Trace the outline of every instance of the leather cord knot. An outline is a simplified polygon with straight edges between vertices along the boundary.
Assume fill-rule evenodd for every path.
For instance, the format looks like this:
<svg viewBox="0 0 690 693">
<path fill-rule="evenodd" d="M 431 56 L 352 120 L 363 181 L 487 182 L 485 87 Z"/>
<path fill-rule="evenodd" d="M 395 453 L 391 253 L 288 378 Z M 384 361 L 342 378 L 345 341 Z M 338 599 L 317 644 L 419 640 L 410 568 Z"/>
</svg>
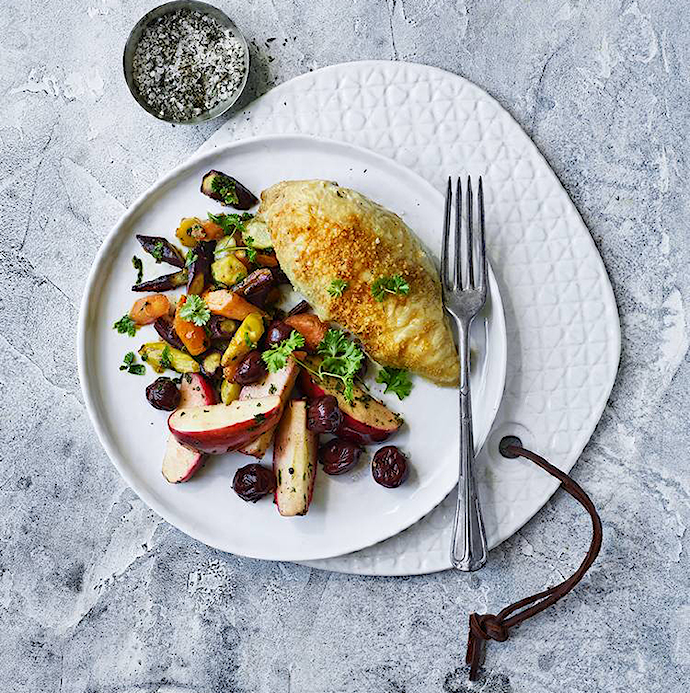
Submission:
<svg viewBox="0 0 690 693">
<path fill-rule="evenodd" d="M 484 640 L 494 640 L 502 642 L 508 639 L 509 632 L 502 622 L 495 615 L 491 614 L 479 615 L 473 612 L 470 616 L 470 630 L 473 635 Z"/>
<path fill-rule="evenodd" d="M 598 555 L 602 540 L 602 527 L 600 518 L 591 500 L 582 488 L 566 474 L 538 455 L 517 445 L 509 445 L 503 450 L 513 457 L 521 456 L 533 462 L 550 474 L 560 480 L 563 488 L 585 508 L 590 516 L 593 528 L 592 540 L 588 551 L 580 566 L 571 577 L 548 589 L 509 605 L 497 614 L 471 614 L 469 618 L 469 628 L 466 661 L 470 666 L 469 677 L 471 681 L 477 680 L 481 656 L 482 642 L 490 640 L 502 642 L 508 639 L 510 628 L 518 625 L 532 616 L 542 611 L 566 595 L 583 577 Z"/>
</svg>

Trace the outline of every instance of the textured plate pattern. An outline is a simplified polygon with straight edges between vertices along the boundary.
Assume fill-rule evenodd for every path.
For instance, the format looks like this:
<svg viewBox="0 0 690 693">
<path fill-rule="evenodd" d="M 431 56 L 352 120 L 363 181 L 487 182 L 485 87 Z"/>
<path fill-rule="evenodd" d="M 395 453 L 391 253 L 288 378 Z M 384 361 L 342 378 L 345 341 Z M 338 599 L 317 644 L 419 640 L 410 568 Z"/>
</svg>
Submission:
<svg viewBox="0 0 690 693">
<path fill-rule="evenodd" d="M 492 547 L 510 536 L 538 511 L 558 486 L 527 462 L 503 460 L 496 446 L 503 435 L 511 432 L 566 471 L 574 465 L 599 420 L 614 381 L 620 353 L 620 331 L 616 305 L 605 269 L 587 228 L 554 173 L 522 129 L 496 101 L 467 80 L 434 68 L 404 63 L 360 62 L 333 66 L 299 77 L 271 91 L 234 117 L 203 146 L 204 150 L 249 135 L 298 132 L 343 140 L 364 146 L 404 163 L 442 190 L 449 174 L 469 173 L 485 175 L 488 243 L 505 305 L 509 345 L 505 398 L 490 437 L 477 463 L 489 542 Z M 353 554 L 310 563 L 318 567 L 359 574 L 398 575 L 432 572 L 450 567 L 448 552 L 454 501 L 453 494 L 415 526 L 386 541 Z"/>
</svg>

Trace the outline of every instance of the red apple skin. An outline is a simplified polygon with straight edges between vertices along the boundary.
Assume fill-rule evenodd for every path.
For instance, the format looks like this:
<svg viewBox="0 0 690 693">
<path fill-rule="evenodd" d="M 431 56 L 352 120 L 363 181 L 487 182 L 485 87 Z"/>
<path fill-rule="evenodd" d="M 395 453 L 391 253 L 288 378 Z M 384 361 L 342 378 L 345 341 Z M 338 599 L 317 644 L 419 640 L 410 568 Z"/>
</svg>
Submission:
<svg viewBox="0 0 690 693">
<path fill-rule="evenodd" d="M 294 358 L 290 355 L 287 365 L 282 369 L 274 373 L 268 373 L 261 382 L 246 386 L 241 390 L 239 400 L 260 398 L 274 394 L 280 396 L 283 408 L 289 398 L 300 371 L 300 367 Z M 273 441 L 275 431 L 275 427 L 264 433 L 255 440 L 239 449 L 240 453 L 257 458 L 262 459 Z M 298 358 L 304 357 L 303 352 L 295 352 L 294 356 Z"/>
<path fill-rule="evenodd" d="M 202 375 L 198 373 L 182 374 L 179 388 L 181 397 L 178 408 L 182 408 L 205 405 L 216 404 L 217 402 L 216 392 L 208 380 Z"/>
<path fill-rule="evenodd" d="M 274 499 L 280 515 L 288 517 L 306 515 L 312 499 L 317 468 L 318 435 L 307 429 L 307 403 L 303 400 L 291 400 L 286 406 L 276 433 L 273 456 L 273 466 L 276 477 L 276 488 Z"/>
<path fill-rule="evenodd" d="M 210 454 L 220 454 L 237 449 L 247 444 L 275 425 L 279 419 L 282 407 L 278 395 L 257 400 L 235 401 L 229 405 L 219 404 L 175 410 L 169 417 L 168 424 L 170 430 L 179 442 L 198 451 Z M 258 414 L 264 415 L 260 421 L 255 418 Z"/>
<path fill-rule="evenodd" d="M 162 474 L 169 483 L 180 483 L 189 480 L 205 461 L 207 456 L 202 452 L 185 447 L 170 433 L 168 440 L 162 464 Z M 183 375 L 180 385 L 180 402 L 178 408 L 215 404 L 216 400 L 215 391 L 207 380 L 199 373 Z"/>
<path fill-rule="evenodd" d="M 312 399 L 326 395 L 332 395 L 336 397 L 343 416 L 343 421 L 335 435 L 344 439 L 363 445 L 380 442 L 386 440 L 398 430 L 403 422 L 401 418 L 389 410 L 385 405 L 369 395 L 356 386 L 354 390 L 354 404 L 349 404 L 335 386 L 328 382 L 328 378 L 317 380 L 304 370 L 300 373 L 300 385 L 307 398 Z M 369 398 L 365 407 L 359 398 Z"/>
<path fill-rule="evenodd" d="M 165 479 L 170 483 L 179 483 L 188 481 L 203 464 L 207 458 L 206 454 L 186 447 L 179 442 L 171 433 L 168 438 L 168 440 L 162 466 L 162 473 Z"/>
</svg>

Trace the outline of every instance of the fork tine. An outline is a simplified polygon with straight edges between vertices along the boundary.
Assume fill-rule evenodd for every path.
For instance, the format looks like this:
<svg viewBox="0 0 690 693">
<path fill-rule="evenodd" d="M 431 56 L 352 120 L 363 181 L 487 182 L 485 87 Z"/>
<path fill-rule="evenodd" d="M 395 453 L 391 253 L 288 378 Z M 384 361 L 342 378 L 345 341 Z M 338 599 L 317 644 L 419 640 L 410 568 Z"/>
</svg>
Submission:
<svg viewBox="0 0 690 693">
<path fill-rule="evenodd" d="M 479 178 L 478 196 L 479 214 L 479 228 L 480 234 L 477 260 L 479 265 L 478 282 L 478 288 L 483 291 L 486 291 L 487 262 L 486 255 L 485 230 L 484 204 L 483 191 L 483 183 L 481 175 Z"/>
<path fill-rule="evenodd" d="M 441 281 L 444 288 L 450 286 L 450 281 L 448 278 L 450 274 L 448 258 L 448 248 L 450 229 L 450 221 L 452 194 L 452 187 L 451 178 L 449 175 L 446 194 L 445 206 L 444 225 L 442 244 L 441 269 Z"/>
<path fill-rule="evenodd" d="M 456 206 L 455 229 L 455 234 L 454 253 L 455 257 L 454 270 L 454 289 L 462 289 L 461 254 L 462 211 L 462 190 L 460 177 L 456 184 Z"/>
<path fill-rule="evenodd" d="M 468 176 L 467 185 L 467 232 L 465 245 L 467 273 L 464 287 L 472 289 L 475 287 L 474 280 L 473 253 L 473 196 L 471 176 Z"/>
</svg>

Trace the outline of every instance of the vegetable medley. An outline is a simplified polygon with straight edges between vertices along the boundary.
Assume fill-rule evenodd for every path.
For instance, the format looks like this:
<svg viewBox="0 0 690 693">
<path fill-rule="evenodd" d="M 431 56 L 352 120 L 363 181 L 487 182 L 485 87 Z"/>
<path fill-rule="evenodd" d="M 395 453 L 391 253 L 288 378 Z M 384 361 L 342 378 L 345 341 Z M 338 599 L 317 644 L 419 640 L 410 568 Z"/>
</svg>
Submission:
<svg viewBox="0 0 690 693">
<path fill-rule="evenodd" d="M 175 270 L 145 280 L 143 260 L 135 255 L 132 259 L 135 276 L 132 292 L 144 293 L 112 327 L 121 335 L 135 338 L 144 327 L 156 333 L 147 335 L 137 352 L 127 351 L 119 368 L 124 374 L 145 375 L 147 366 L 159 377 L 146 387 L 146 398 L 154 408 L 172 412 L 168 424 L 171 433 L 163 463 L 163 474 L 169 482 L 187 481 L 210 454 L 234 450 L 261 459 L 273 442 L 273 470 L 256 463 L 238 469 L 232 484 L 239 497 L 254 502 L 272 492 L 281 515 L 304 515 L 309 508 L 318 459 L 327 474 L 343 474 L 358 464 L 364 445 L 381 442 L 397 432 L 403 420 L 370 394 L 364 380 L 368 360 L 360 345 L 342 330 L 319 319 L 304 300 L 287 313 L 279 306 L 283 297 L 280 287 L 289 281 L 280 268 L 265 222 L 248 212 L 259 200 L 237 180 L 219 171 L 210 171 L 202 181 L 201 192 L 236 212 L 209 213 L 206 219 L 191 217 L 182 219 L 174 234 L 181 247 L 160 236 L 136 235 L 142 249 L 158 263 L 170 266 Z M 396 446 L 385 446 L 372 457 L 372 476 L 381 486 L 396 487 L 407 478 L 407 458 Z M 409 395 L 413 386 L 407 371 L 380 367 L 375 380 L 401 400 Z M 401 275 L 378 278 L 372 285 L 372 295 L 381 302 L 390 294 L 408 295 L 410 287 Z M 348 281 L 340 278 L 332 280 L 327 292 L 336 299 L 347 300 Z M 319 435 L 331 437 L 319 445 Z M 182 289 L 181 296 L 167 293 Z"/>
</svg>

